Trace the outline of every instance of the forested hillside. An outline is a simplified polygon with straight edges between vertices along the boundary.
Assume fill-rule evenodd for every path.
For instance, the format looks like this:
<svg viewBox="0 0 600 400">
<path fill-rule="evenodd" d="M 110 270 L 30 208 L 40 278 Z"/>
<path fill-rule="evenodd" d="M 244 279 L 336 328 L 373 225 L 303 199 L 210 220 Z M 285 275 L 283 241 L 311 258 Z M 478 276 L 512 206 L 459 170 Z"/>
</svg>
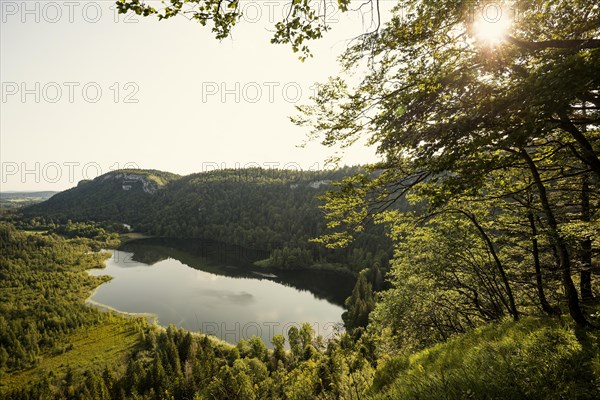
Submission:
<svg viewBox="0 0 600 400">
<path fill-rule="evenodd" d="M 134 230 L 156 236 L 175 238 L 198 238 L 215 240 L 259 250 L 274 251 L 274 257 L 267 264 L 274 267 L 293 268 L 310 266 L 315 263 L 343 263 L 358 271 L 376 261 L 384 268 L 390 256 L 391 243 L 384 233 L 383 227 L 371 224 L 348 249 L 333 251 L 309 241 L 327 232 L 319 197 L 336 189 L 333 183 L 360 170 L 356 168 L 345 168 L 333 171 L 316 171 L 270 170 L 256 168 L 218 171 L 194 174 L 182 177 L 173 174 L 152 170 L 127 170 L 111 172 L 90 181 L 80 182 L 77 187 L 58 194 L 47 201 L 24 210 L 27 217 L 64 222 L 68 220 L 114 222 L 129 224 Z"/>
<path fill-rule="evenodd" d="M 158 196 L 164 195 L 164 188 L 171 181 L 179 178 L 179 175 L 153 170 L 123 170 L 108 173 L 91 180 L 80 181 L 76 187 L 57 194 L 43 203 L 37 204 L 25 209 L 26 214 L 34 216 L 44 216 L 60 221 L 69 219 L 85 221 L 92 220 L 137 224 L 149 217 L 148 211 Z"/>
</svg>

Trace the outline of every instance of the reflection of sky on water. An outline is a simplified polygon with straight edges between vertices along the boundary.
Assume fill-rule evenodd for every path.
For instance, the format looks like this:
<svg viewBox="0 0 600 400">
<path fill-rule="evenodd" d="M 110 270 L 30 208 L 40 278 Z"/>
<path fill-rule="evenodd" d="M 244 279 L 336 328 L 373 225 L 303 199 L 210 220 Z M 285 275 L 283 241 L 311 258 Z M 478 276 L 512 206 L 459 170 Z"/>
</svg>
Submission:
<svg viewBox="0 0 600 400">
<path fill-rule="evenodd" d="M 156 314 L 161 325 L 173 324 L 194 331 L 203 330 L 233 343 L 258 333 L 268 345 L 273 333 L 281 333 L 293 325 L 309 322 L 323 336 L 330 336 L 333 323 L 339 322 L 343 309 L 325 300 L 316 298 L 312 293 L 264 279 L 232 277 L 215 274 L 192 268 L 172 258 L 160 261 L 151 266 L 131 260 L 132 253 L 114 250 L 112 259 L 107 260 L 105 270 L 91 270 L 92 275 L 110 275 L 115 279 L 100 286 L 92 299 L 121 311 Z"/>
<path fill-rule="evenodd" d="M 235 305 L 247 305 L 251 304 L 254 300 L 254 296 L 250 293 L 244 292 L 235 293 L 228 290 L 214 290 L 208 289 L 202 291 L 202 296 L 212 297 L 217 300 L 231 303 Z"/>
</svg>

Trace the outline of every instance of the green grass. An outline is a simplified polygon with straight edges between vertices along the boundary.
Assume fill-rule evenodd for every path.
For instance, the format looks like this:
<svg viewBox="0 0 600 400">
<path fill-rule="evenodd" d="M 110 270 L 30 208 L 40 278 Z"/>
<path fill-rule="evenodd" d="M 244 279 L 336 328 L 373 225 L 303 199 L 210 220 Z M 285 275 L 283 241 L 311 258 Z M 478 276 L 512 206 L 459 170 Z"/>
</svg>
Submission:
<svg viewBox="0 0 600 400">
<path fill-rule="evenodd" d="M 114 318 L 97 326 L 82 329 L 69 337 L 62 349 L 42 354 L 36 367 L 11 374 L 7 374 L 0 379 L 0 392 L 27 387 L 51 371 L 56 377 L 65 374 L 70 367 L 73 372 L 82 372 L 87 370 L 96 371 L 100 374 L 107 365 L 112 367 L 122 365 L 126 365 L 126 361 L 138 342 L 139 338 L 136 321 L 132 320 L 125 320 L 119 317 Z"/>
<path fill-rule="evenodd" d="M 391 358 L 378 368 L 372 393 L 375 399 L 566 399 L 600 399 L 600 333 L 596 331 L 582 330 L 557 320 L 545 318 L 525 318 L 519 322 L 507 321 L 488 325 L 412 355 Z"/>
</svg>

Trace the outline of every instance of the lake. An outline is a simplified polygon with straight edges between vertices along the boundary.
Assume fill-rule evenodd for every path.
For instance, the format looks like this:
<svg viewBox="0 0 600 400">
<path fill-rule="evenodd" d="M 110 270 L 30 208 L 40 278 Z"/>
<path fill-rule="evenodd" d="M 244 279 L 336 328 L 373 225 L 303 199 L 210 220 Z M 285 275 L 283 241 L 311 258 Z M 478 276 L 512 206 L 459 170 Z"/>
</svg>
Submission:
<svg viewBox="0 0 600 400">
<path fill-rule="evenodd" d="M 136 240 L 125 244 L 118 250 L 111 250 L 112 256 L 106 263 L 107 268 L 91 270 L 92 275 L 111 275 L 113 279 L 99 287 L 90 300 L 124 312 L 155 314 L 161 326 L 175 325 L 192 331 L 201 331 L 232 343 L 258 335 L 269 347 L 272 335 L 286 332 L 292 326 L 299 326 L 304 322 L 310 323 L 318 334 L 329 338 L 341 321 L 343 300 L 351 293 L 355 280 L 353 276 L 334 272 L 305 270 L 295 271 L 266 270 L 253 266 L 252 262 L 268 256 L 264 253 L 208 241 L 153 239 Z"/>
</svg>

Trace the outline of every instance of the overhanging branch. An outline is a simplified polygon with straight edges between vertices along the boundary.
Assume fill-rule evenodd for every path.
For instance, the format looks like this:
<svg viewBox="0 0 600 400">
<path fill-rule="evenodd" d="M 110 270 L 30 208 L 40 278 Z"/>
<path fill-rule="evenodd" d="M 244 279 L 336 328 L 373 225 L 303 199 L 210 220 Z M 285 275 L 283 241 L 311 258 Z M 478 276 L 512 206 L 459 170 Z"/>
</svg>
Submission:
<svg viewBox="0 0 600 400">
<path fill-rule="evenodd" d="M 600 48 L 600 39 L 575 39 L 555 40 L 551 40 L 535 42 L 524 40 L 508 35 L 507 40 L 518 47 L 530 50 L 541 50 L 550 48 L 559 49 L 585 49 Z"/>
</svg>

